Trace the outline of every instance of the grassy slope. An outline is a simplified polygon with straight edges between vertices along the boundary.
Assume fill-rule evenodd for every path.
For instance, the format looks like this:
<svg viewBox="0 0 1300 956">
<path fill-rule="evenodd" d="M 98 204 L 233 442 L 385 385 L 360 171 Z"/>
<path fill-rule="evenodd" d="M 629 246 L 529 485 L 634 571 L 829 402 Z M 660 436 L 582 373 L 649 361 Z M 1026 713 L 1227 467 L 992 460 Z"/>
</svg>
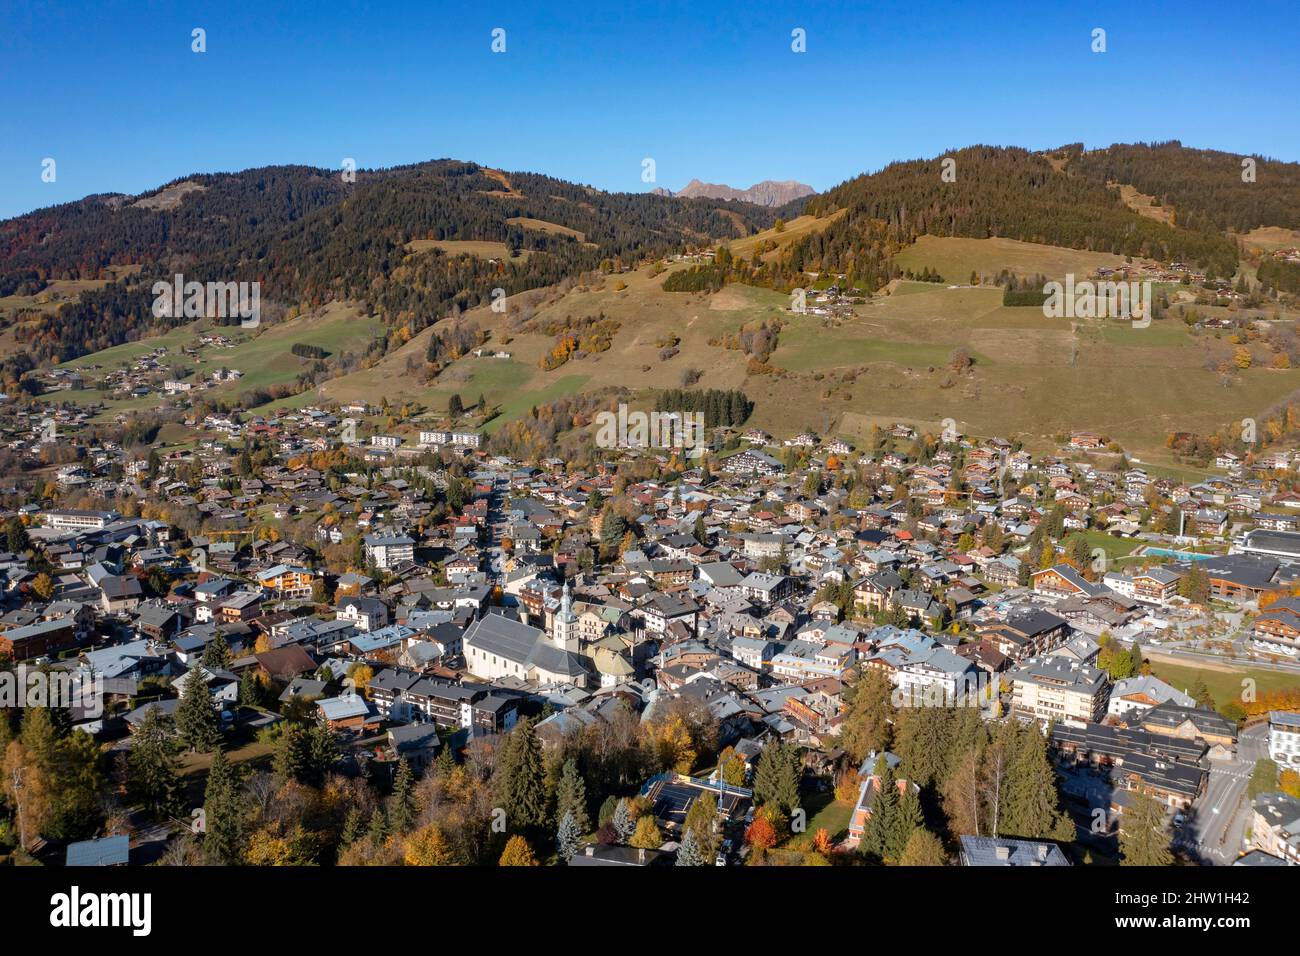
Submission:
<svg viewBox="0 0 1300 956">
<path fill-rule="evenodd" d="M 482 308 L 465 315 L 491 334 L 490 346 L 511 352 L 510 360 L 463 358 L 426 385 L 405 371 L 410 358 L 421 363 L 433 330 L 427 330 L 371 368 L 327 382 L 320 391 L 328 398 L 411 401 L 440 413 L 454 392 L 470 405 L 480 394 L 503 411 L 493 427 L 539 403 L 582 389 L 618 385 L 638 390 L 678 387 L 688 366 L 703 371 L 696 388 L 742 388 L 757 402 L 753 423 L 779 435 L 806 428 L 853 437 L 865 435 L 872 423 L 907 421 L 931 428 L 952 417 L 965 432 L 1023 436 L 1032 446 L 1047 447 L 1056 433 L 1083 428 L 1102 430 L 1151 463 L 1161 464 L 1165 434 L 1178 429 L 1209 431 L 1222 423 L 1260 414 L 1300 386 L 1300 370 L 1248 369 L 1227 389 L 1204 366 L 1202 347 L 1173 319 L 1143 329 L 1093 323 L 1072 330 L 1069 321 L 1045 318 L 1038 309 L 1003 307 L 1000 290 L 899 282 L 893 294 L 875 296 L 845 322 L 788 313 L 788 297 L 773 291 L 733 285 L 712 296 L 662 292 L 662 278 L 644 270 L 606 279 L 600 288 L 577 288 L 536 312 L 540 318 L 603 314 L 623 324 L 610 350 L 542 372 L 537 361 L 550 348 L 551 337 L 509 329 L 511 317 Z M 291 379 L 306 362 L 287 353 L 293 341 L 317 342 L 336 353 L 350 339 L 359 348 L 375 327 L 333 310 L 323 319 L 301 319 L 231 350 L 209 350 L 203 370 L 227 364 L 247 372 L 239 388 Z M 1117 258 L 1003 240 L 923 240 L 913 265 L 958 271 L 964 284 L 971 269 L 987 273 L 1006 267 L 1023 274 L 1087 270 Z M 743 354 L 707 343 L 748 323 L 777 317 L 787 322 L 771 362 L 787 374 L 749 376 Z M 187 333 L 178 332 L 81 359 L 74 364 L 117 362 Z M 966 348 L 977 360 L 973 371 L 953 379 L 945 368 L 954 348 Z M 679 355 L 662 361 L 661 342 L 670 335 L 680 336 Z M 314 394 L 278 402 L 295 405 L 314 399 Z"/>
</svg>

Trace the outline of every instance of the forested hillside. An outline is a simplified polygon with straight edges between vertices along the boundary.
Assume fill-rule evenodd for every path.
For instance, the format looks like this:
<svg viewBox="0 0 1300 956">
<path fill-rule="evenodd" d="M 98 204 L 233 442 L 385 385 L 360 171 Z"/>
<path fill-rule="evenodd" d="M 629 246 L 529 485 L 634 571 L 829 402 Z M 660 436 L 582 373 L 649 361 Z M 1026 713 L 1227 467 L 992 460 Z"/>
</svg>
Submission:
<svg viewBox="0 0 1300 956">
<path fill-rule="evenodd" d="M 99 196 L 37 212 L 0 224 L 0 287 L 32 295 L 51 279 L 106 279 L 109 266 L 140 266 L 138 274 L 86 293 L 57 312 L 26 316 L 17 336 L 38 360 L 63 360 L 130 340 L 176 321 L 152 316 L 152 281 L 182 270 L 188 281 L 261 281 L 262 300 L 286 309 L 352 298 L 392 323 L 410 324 L 413 333 L 457 309 L 482 304 L 498 286 L 510 294 L 556 282 L 609 261 L 631 261 L 718 239 L 735 238 L 771 225 L 775 214 L 758 207 L 707 199 L 673 200 L 649 194 L 611 194 L 534 174 L 503 174 L 469 163 L 443 160 L 376 172 L 358 172 L 356 183 L 345 183 L 339 174 L 299 166 L 184 178 L 199 187 L 168 208 L 157 208 L 119 196 Z M 498 260 L 436 248 L 415 254 L 406 245 L 414 239 L 442 241 L 486 240 L 505 243 L 510 254 Z"/>
<path fill-rule="evenodd" d="M 1124 255 L 1193 262 L 1220 276 L 1234 273 L 1238 255 L 1234 243 L 1223 235 L 1177 228 L 1143 217 L 1127 208 L 1115 191 L 1089 179 L 1059 172 L 1046 157 L 1018 148 L 974 146 L 933 159 L 895 163 L 876 173 L 857 177 L 808 201 L 805 212 L 819 216 L 847 208 L 847 215 L 793 243 L 784 259 L 784 271 L 829 270 L 849 274 L 853 284 L 871 289 L 899 274 L 889 261 L 894 253 L 923 234 L 980 238 L 998 237 Z M 943 179 L 944 159 L 952 159 L 953 181 Z"/>
<path fill-rule="evenodd" d="M 1131 185 L 1174 209 L 1176 223 L 1182 228 L 1206 232 L 1231 230 L 1242 234 L 1260 226 L 1300 227 L 1300 165 L 1254 157 L 1253 180 L 1243 180 L 1242 156 L 1210 150 L 1190 149 L 1172 140 L 1166 143 L 1119 145 L 1086 152 L 1078 146 L 1068 147 L 1067 172 L 1100 184 L 1111 182 Z"/>
</svg>

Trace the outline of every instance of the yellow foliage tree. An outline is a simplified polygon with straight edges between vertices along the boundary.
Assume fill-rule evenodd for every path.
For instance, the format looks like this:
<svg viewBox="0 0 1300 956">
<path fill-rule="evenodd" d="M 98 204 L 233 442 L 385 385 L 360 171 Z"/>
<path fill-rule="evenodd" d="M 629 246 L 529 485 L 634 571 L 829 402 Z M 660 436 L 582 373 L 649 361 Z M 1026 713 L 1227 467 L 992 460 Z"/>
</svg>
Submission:
<svg viewBox="0 0 1300 956">
<path fill-rule="evenodd" d="M 510 837 L 499 860 L 499 866 L 539 866 L 538 862 L 531 847 L 523 837 L 516 835 Z"/>
<path fill-rule="evenodd" d="M 663 837 L 652 815 L 646 814 L 639 819 L 634 832 L 629 842 L 630 846 L 640 849 L 658 849 L 664 842 Z"/>
<path fill-rule="evenodd" d="M 450 866 L 456 864 L 454 855 L 440 827 L 434 822 L 413 833 L 407 840 L 404 855 L 404 861 L 407 866 Z"/>
</svg>

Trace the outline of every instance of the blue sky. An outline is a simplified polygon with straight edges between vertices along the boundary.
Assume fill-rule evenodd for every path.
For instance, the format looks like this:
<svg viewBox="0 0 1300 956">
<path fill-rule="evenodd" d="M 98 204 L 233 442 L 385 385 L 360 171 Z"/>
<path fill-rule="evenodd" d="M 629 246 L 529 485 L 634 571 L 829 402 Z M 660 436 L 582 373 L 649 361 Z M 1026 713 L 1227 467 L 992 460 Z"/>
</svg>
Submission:
<svg viewBox="0 0 1300 956">
<path fill-rule="evenodd" d="M 336 168 L 348 156 L 365 169 L 449 156 L 512 170 L 537 171 L 611 190 L 643 191 L 642 159 L 655 158 L 658 184 L 677 189 L 693 177 L 743 187 L 763 179 L 799 179 L 823 190 L 860 172 L 978 142 L 1032 147 L 1176 138 L 1193 145 L 1300 161 L 1295 72 L 1300 4 L 1271 0 L 1244 7 L 1224 2 L 1142 3 L 863 2 L 853 3 L 628 3 L 254 2 L 199 4 L 104 0 L 33 7 L 11 0 L 0 9 L 0 218 L 97 192 L 140 192 L 187 174 L 293 162 Z M 207 53 L 191 52 L 191 29 L 206 29 Z M 1105 54 L 1090 52 L 1093 28 L 1107 30 Z M 506 53 L 491 53 L 491 30 L 506 29 Z M 791 52 L 791 30 L 806 30 L 807 53 Z M 57 181 L 41 182 L 43 158 L 57 161 Z"/>
</svg>

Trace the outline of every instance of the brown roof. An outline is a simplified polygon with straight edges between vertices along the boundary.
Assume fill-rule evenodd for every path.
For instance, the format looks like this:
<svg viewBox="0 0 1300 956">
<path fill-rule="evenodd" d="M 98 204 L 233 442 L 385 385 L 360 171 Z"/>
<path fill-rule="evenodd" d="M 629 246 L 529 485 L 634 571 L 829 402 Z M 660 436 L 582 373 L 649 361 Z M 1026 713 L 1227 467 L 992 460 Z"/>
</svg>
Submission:
<svg viewBox="0 0 1300 956">
<path fill-rule="evenodd" d="M 272 678 L 287 680 L 316 670 L 317 664 L 313 657 L 300 645 L 290 645 L 254 655 L 260 665 Z"/>
</svg>

